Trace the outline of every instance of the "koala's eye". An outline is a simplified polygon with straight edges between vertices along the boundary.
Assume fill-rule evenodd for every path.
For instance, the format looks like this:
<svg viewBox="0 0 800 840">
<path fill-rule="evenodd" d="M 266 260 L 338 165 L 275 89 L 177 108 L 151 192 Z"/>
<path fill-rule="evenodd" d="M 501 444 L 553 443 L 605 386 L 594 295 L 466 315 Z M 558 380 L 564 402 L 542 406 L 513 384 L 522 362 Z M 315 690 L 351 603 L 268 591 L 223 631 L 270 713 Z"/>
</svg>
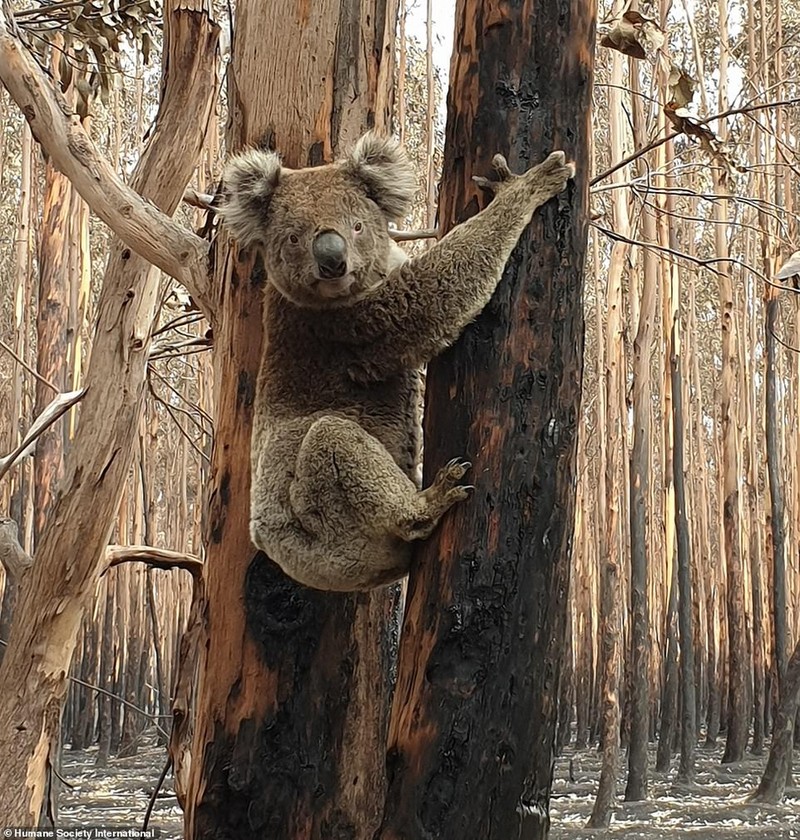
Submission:
<svg viewBox="0 0 800 840">
<path fill-rule="evenodd" d="M 359 221 L 358 221 L 354 224 L 353 229 L 355 233 L 360 233 L 363 229 L 363 222 Z"/>
<path fill-rule="evenodd" d="M 290 234 L 289 238 L 289 242 L 294 245 L 298 244 L 299 242 L 299 237 L 295 234 Z"/>
</svg>

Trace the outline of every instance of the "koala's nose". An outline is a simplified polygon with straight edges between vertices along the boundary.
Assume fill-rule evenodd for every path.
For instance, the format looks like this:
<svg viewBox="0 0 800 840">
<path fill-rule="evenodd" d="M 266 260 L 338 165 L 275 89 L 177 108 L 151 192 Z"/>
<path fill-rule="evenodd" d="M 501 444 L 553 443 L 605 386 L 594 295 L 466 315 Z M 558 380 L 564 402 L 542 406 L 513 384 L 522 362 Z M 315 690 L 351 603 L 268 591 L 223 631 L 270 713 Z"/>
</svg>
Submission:
<svg viewBox="0 0 800 840">
<path fill-rule="evenodd" d="M 317 263 L 321 276 L 326 279 L 337 279 L 347 274 L 347 244 L 343 237 L 334 231 L 327 230 L 318 234 L 313 241 L 312 248 L 313 255 Z"/>
</svg>

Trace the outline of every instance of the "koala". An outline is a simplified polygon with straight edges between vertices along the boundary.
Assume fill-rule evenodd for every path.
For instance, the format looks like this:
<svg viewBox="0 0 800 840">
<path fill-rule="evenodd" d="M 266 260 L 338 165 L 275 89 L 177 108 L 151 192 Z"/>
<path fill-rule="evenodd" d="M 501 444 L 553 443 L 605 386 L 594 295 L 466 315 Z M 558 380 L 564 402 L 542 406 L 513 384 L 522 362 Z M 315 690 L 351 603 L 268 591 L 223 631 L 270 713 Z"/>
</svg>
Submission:
<svg viewBox="0 0 800 840">
<path fill-rule="evenodd" d="M 502 155 L 493 159 L 498 180 L 475 179 L 495 194 L 487 208 L 456 228 L 427 251 L 411 259 L 391 240 L 387 223 L 401 219 L 409 209 L 415 189 L 414 172 L 402 148 L 395 140 L 368 132 L 339 162 L 290 171 L 273 152 L 251 149 L 229 160 L 223 176 L 222 219 L 240 247 L 258 249 L 266 271 L 265 340 L 255 402 L 251 462 L 251 538 L 290 577 L 311 588 L 341 591 L 365 590 L 393 582 L 408 574 L 412 542 L 429 536 L 447 510 L 470 493 L 462 482 L 471 464 L 459 457 L 442 466 L 429 488 L 421 489 L 413 479 L 420 446 L 420 368 L 453 343 L 490 300 L 513 248 L 538 207 L 565 189 L 575 170 L 559 150 L 522 175 L 513 175 Z"/>
</svg>

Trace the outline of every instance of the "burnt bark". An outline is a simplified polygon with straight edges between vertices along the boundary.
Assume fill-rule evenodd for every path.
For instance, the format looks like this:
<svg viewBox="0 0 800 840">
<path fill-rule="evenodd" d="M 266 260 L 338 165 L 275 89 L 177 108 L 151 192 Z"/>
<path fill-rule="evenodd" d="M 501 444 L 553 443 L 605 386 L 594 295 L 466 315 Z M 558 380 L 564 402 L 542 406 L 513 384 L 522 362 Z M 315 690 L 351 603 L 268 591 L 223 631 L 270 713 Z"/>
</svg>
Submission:
<svg viewBox="0 0 800 840">
<path fill-rule="evenodd" d="M 779 803 L 783 797 L 791 769 L 795 721 L 800 703 L 800 642 L 799 640 L 787 665 L 780 689 L 780 698 L 776 715 L 772 741 L 766 768 L 758 788 L 753 796 L 753 800 L 770 803 Z"/>
<path fill-rule="evenodd" d="M 665 772 L 669 769 L 673 751 L 673 742 L 678 722 L 679 675 L 678 654 L 678 594 L 679 580 L 677 562 L 673 561 L 673 571 L 670 586 L 667 613 L 667 648 L 664 667 L 665 671 L 656 762 L 656 771 Z"/>
<path fill-rule="evenodd" d="M 389 788 L 382 827 L 375 836 L 381 840 L 538 837 L 546 834 L 573 522 L 583 342 L 582 273 L 586 243 L 586 204 L 595 14 L 593 2 L 564 1 L 531 6 L 487 0 L 459 0 L 448 104 L 444 167 L 439 218 L 445 232 L 482 206 L 470 176 L 488 174 L 492 155 L 502 151 L 517 172 L 535 163 L 555 147 L 577 160 L 578 176 L 566 193 L 540 210 L 511 258 L 493 300 L 456 346 L 429 365 L 425 435 L 425 482 L 448 459 L 463 454 L 473 460 L 474 497 L 448 514 L 436 536 L 419 547 L 410 579 L 389 741 Z"/>
<path fill-rule="evenodd" d="M 248 529 L 250 501 L 250 443 L 263 334 L 263 291 L 267 279 L 260 264 L 235 253 L 225 232 L 216 240 L 215 277 L 220 294 L 214 327 L 217 416 L 208 503 L 204 522 L 206 604 L 202 612 L 200 678 L 186 805 L 186 837 L 195 840 L 314 840 L 369 837 L 377 827 L 385 788 L 384 750 L 397 621 L 398 587 L 348 595 L 310 591 L 289 579 L 251 543 Z M 287 167 L 326 163 L 371 126 L 388 132 L 396 3 L 379 0 L 299 5 L 297 15 L 287 15 L 275 4 L 239 1 L 229 79 L 231 114 L 228 150 L 259 144 L 279 150 Z M 171 743 L 178 778 L 185 778 L 181 731 Z M 187 721 L 181 708 L 180 728 Z"/>
<path fill-rule="evenodd" d="M 766 350 L 765 395 L 767 465 L 770 495 L 770 519 L 772 542 L 772 583 L 774 642 L 774 664 L 778 679 L 779 690 L 785 672 L 788 654 L 787 606 L 785 552 L 784 500 L 782 483 L 779 426 L 780 422 L 777 392 L 777 346 L 776 331 L 779 313 L 779 298 L 771 293 L 766 303 L 766 325 L 765 338 Z"/>
<path fill-rule="evenodd" d="M 679 316 L 674 313 L 670 337 L 671 350 L 669 359 L 673 398 L 672 405 L 674 435 L 673 456 L 673 468 L 675 495 L 676 539 L 676 558 L 678 582 L 678 619 L 680 644 L 681 706 L 680 712 L 681 732 L 680 759 L 678 777 L 681 781 L 692 782 L 694 775 L 694 756 L 697 737 L 696 725 L 697 721 L 695 671 L 695 646 L 693 617 L 691 538 L 687 505 L 685 465 L 685 435 L 686 415 L 684 409 L 683 356 L 680 349 Z M 678 297 L 676 293 L 673 305 L 678 306 Z"/>
</svg>

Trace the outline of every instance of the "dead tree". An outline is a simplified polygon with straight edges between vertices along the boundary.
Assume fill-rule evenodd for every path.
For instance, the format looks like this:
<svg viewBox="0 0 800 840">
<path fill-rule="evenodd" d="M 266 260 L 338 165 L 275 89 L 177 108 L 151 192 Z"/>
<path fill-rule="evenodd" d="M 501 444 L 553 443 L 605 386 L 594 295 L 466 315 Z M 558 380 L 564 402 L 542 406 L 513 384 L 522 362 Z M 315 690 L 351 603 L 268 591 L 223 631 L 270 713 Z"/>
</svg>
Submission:
<svg viewBox="0 0 800 840">
<path fill-rule="evenodd" d="M 458 0 L 439 222 L 444 232 L 477 211 L 482 203 L 470 176 L 488 174 L 492 155 L 501 151 L 518 172 L 537 162 L 553 148 L 563 148 L 577 163 L 578 177 L 567 193 L 542 208 L 514 253 L 492 302 L 456 346 L 429 367 L 425 429 L 426 483 L 438 466 L 457 455 L 471 458 L 475 497 L 449 514 L 435 538 L 420 546 L 410 580 L 389 741 L 389 789 L 380 840 L 542 837 L 546 833 L 573 521 L 583 341 L 583 281 L 595 14 L 592 0 L 521 5 L 488 0 Z"/>
<path fill-rule="evenodd" d="M 214 363 L 217 386 L 217 416 L 205 532 L 207 568 L 200 683 L 196 706 L 191 768 L 185 794 L 186 837 L 195 840 L 324 840 L 335 837 L 369 838 L 378 824 L 385 785 L 384 756 L 393 647 L 390 633 L 397 592 L 387 589 L 356 595 L 318 592 L 296 584 L 252 545 L 249 534 L 250 444 L 254 396 L 262 343 L 263 267 L 237 251 L 224 233 L 216 242 L 215 288 L 221 290 L 216 310 Z M 304 14 L 285 15 L 277 4 L 239 0 L 233 44 L 229 101 L 235 103 L 228 148 L 233 153 L 246 144 L 264 144 L 279 150 L 287 167 L 326 163 L 370 126 L 389 131 L 396 4 L 383 2 L 311 4 Z"/>
<path fill-rule="evenodd" d="M 34 563 L 21 584 L 14 622 L 0 673 L 0 810 L 8 824 L 33 826 L 47 810 L 45 777 L 51 766 L 72 655 L 85 611 L 94 596 L 97 576 L 104 562 L 109 530 L 132 459 L 143 398 L 150 334 L 158 300 L 158 279 L 151 262 L 186 283 L 201 306 L 207 305 L 206 243 L 170 219 L 199 158 L 214 92 L 218 32 L 208 0 L 169 0 L 164 7 L 163 97 L 153 133 L 128 186 L 120 181 L 110 164 L 99 155 L 76 116 L 24 46 L 5 3 L 0 11 L 0 79 L 25 115 L 33 133 L 57 169 L 65 174 L 97 214 L 121 237 L 112 247 L 98 308 L 98 322 L 80 423 L 67 461 L 58 499 L 38 544 Z"/>
</svg>

